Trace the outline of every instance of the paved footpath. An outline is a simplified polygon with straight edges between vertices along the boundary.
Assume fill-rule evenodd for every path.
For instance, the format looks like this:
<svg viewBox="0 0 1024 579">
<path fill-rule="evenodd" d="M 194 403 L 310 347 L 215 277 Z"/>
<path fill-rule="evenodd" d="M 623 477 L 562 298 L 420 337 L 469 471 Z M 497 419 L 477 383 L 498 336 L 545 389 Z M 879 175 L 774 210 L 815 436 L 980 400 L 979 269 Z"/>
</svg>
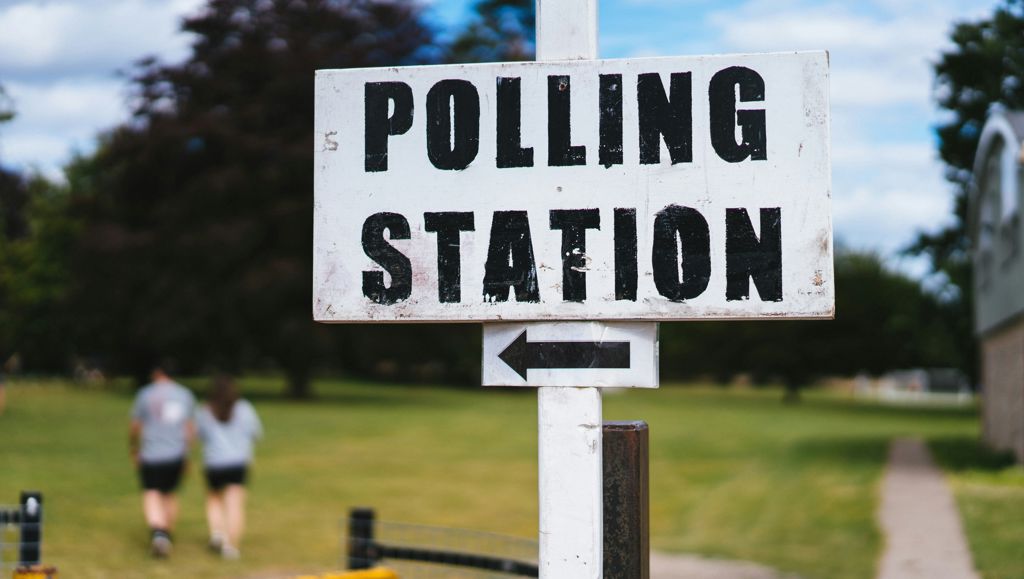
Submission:
<svg viewBox="0 0 1024 579">
<path fill-rule="evenodd" d="M 935 465 L 924 442 L 917 439 L 895 439 L 891 445 L 888 466 L 883 482 L 881 503 L 878 515 L 886 540 L 886 549 L 880 564 L 877 579 L 978 579 L 962 527 L 954 499 L 942 473 Z"/>
</svg>

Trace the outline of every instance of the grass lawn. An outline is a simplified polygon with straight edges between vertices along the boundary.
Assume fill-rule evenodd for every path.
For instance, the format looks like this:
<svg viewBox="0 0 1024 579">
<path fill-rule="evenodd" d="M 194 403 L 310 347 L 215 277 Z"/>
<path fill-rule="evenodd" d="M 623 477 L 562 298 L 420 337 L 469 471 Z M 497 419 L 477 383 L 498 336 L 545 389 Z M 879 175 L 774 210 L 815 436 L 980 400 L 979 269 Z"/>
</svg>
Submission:
<svg viewBox="0 0 1024 579">
<path fill-rule="evenodd" d="M 1012 458 L 1008 455 L 995 455 L 978 448 L 976 442 L 950 438 L 933 440 L 931 445 L 939 463 L 948 471 L 976 565 L 983 573 L 985 579 L 1024 579 L 1024 468 L 1011 466 Z"/>
<path fill-rule="evenodd" d="M 194 468 L 182 493 L 183 512 L 173 558 L 165 563 L 148 560 L 135 477 L 128 460 L 126 436 L 130 394 L 82 390 L 55 383 L 14 383 L 9 389 L 8 412 L 0 418 L 0 503 L 13 503 L 22 488 L 44 491 L 47 511 L 44 558 L 68 577 L 271 577 L 338 568 L 342 520 L 350 505 L 374 506 L 382 519 L 530 536 L 536 535 L 536 399 L 531 391 L 433 388 L 334 382 L 317 383 L 318 400 L 294 403 L 268 395 L 281 389 L 275 380 L 245 379 L 268 433 L 258 452 L 250 498 L 250 524 L 241 562 L 226 563 L 205 553 L 201 480 Z M 978 562 L 989 578 L 1024 577 L 1024 557 L 1017 556 L 1024 541 L 1024 484 L 1019 469 L 979 463 L 964 451 L 977 437 L 978 425 L 974 410 L 908 410 L 855 403 L 824 393 L 812 393 L 799 405 L 782 405 L 780 392 L 668 387 L 659 390 L 611 393 L 605 396 L 606 420 L 645 419 L 651 426 L 651 528 L 653 548 L 756 561 L 811 578 L 834 579 L 872 577 L 882 544 L 874 519 L 879 481 L 890 437 L 911 434 L 938 441 L 944 463 L 950 468 Z"/>
</svg>

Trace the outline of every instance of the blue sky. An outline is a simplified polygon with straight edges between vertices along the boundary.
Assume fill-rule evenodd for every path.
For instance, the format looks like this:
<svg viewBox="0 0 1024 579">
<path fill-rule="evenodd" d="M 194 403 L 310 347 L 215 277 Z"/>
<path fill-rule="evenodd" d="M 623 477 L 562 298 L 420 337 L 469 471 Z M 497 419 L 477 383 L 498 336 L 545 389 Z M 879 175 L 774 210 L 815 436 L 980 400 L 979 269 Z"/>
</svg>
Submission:
<svg viewBox="0 0 1024 579">
<path fill-rule="evenodd" d="M 820 49 L 830 50 L 832 105 L 833 209 L 836 238 L 843 243 L 893 256 L 921 230 L 934 230 L 950 220 L 951 194 L 936 158 L 933 126 L 941 119 L 932 101 L 931 65 L 949 45 L 948 34 L 954 21 L 980 19 L 992 13 L 996 0 L 678 0 L 600 0 L 600 55 L 607 58 Z M 189 38 L 176 31 L 180 17 L 196 10 L 203 0 L 0 0 L 0 80 L 14 99 L 19 116 L 0 131 L 0 158 L 4 163 L 56 176 L 73 151 L 91 151 L 96 133 L 126 119 L 124 79 L 115 74 L 142 56 L 154 54 L 171 63 L 187 56 Z M 453 27 L 465 21 L 474 0 L 425 0 L 438 27 Z M 904 263 L 904 267 L 917 270 L 921 264 Z"/>
</svg>

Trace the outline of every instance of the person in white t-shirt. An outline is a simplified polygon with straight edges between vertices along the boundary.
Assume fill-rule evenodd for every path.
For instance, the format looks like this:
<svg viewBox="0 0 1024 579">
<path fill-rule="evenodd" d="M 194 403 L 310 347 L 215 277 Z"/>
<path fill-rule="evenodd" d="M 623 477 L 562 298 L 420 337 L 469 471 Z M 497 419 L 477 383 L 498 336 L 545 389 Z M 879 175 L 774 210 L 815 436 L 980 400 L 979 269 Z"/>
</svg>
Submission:
<svg viewBox="0 0 1024 579">
<path fill-rule="evenodd" d="M 129 441 L 132 460 L 138 470 L 143 493 L 143 509 L 146 522 L 150 528 L 152 554 L 156 557 L 168 557 L 172 548 L 171 536 L 179 511 L 176 493 L 186 469 L 187 457 L 194 434 L 193 418 L 195 402 L 194 397 L 188 389 L 172 380 L 163 366 L 152 369 L 152 382 L 140 390 L 136 396 L 132 409 Z"/>
<path fill-rule="evenodd" d="M 250 465 L 252 461 L 254 441 L 262 437 L 262 424 L 252 405 L 239 397 L 238 387 L 230 376 L 220 375 L 215 378 L 209 400 L 198 409 L 196 419 L 199 437 L 203 445 L 203 459 L 208 488 L 206 508 L 210 534 L 210 547 L 229 559 L 237 559 L 245 523 L 246 484 Z"/>
</svg>

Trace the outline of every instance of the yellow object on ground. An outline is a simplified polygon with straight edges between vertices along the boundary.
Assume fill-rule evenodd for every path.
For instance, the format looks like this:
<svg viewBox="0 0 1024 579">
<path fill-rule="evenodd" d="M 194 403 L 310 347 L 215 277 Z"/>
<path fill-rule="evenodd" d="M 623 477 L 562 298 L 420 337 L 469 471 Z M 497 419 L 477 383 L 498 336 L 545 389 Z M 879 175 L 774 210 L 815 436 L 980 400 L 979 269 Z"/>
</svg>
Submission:
<svg viewBox="0 0 1024 579">
<path fill-rule="evenodd" d="M 399 579 L 398 573 L 390 569 L 380 567 L 366 570 L 341 572 L 318 575 L 305 575 L 295 577 L 291 579 Z"/>
<path fill-rule="evenodd" d="M 20 567 L 16 568 L 13 575 L 13 579 L 57 579 L 58 575 L 57 568 L 50 566 L 35 565 L 30 567 Z"/>
</svg>

